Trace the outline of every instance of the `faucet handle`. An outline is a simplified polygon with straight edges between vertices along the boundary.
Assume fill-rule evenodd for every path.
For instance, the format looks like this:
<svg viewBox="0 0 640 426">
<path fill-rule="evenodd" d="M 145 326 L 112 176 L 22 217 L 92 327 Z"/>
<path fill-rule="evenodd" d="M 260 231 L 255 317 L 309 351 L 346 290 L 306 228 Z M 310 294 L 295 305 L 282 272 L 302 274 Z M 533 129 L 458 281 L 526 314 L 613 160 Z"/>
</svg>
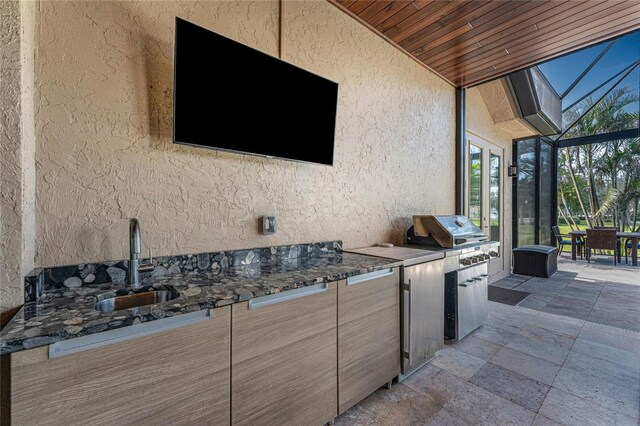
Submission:
<svg viewBox="0 0 640 426">
<path fill-rule="evenodd" d="M 150 264 L 155 267 L 157 265 L 157 261 L 153 258 L 153 253 L 151 248 L 149 248 L 149 264 Z"/>
<path fill-rule="evenodd" d="M 149 248 L 149 259 L 146 263 L 139 265 L 138 270 L 140 272 L 146 272 L 154 270 L 155 267 L 157 262 L 153 259 L 153 253 L 151 248 Z"/>
</svg>

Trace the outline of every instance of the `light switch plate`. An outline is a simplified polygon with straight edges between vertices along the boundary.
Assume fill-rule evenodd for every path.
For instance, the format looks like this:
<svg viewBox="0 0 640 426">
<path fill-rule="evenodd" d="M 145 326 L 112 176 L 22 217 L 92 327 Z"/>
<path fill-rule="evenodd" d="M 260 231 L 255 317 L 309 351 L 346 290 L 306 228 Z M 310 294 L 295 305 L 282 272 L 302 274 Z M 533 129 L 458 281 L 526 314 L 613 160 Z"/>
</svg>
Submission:
<svg viewBox="0 0 640 426">
<path fill-rule="evenodd" d="M 274 234 L 276 231 L 276 217 L 274 216 L 263 216 L 262 219 L 262 233 L 265 235 Z"/>
</svg>

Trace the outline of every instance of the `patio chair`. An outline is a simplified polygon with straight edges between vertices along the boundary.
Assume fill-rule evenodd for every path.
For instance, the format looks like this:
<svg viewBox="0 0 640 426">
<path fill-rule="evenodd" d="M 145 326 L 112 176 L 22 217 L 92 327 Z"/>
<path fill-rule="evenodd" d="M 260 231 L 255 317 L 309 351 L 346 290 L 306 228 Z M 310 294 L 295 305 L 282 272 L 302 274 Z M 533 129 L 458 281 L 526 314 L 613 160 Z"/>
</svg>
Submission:
<svg viewBox="0 0 640 426">
<path fill-rule="evenodd" d="M 595 226 L 590 229 L 601 230 L 615 230 L 618 232 L 620 231 L 619 227 L 613 226 Z M 617 251 L 618 249 L 617 259 L 618 263 L 621 263 L 621 256 L 622 252 L 621 247 L 621 242 L 619 238 L 618 237 L 617 244 Z M 624 262 L 627 262 L 626 258 Z"/>
<path fill-rule="evenodd" d="M 624 249 L 625 251 L 625 263 L 628 263 L 628 256 L 631 250 L 632 246 L 632 240 L 631 238 L 627 238 L 625 241 Z M 640 253 L 640 242 L 638 242 L 637 247 L 637 248 Z"/>
<path fill-rule="evenodd" d="M 617 235 L 617 232 L 615 228 L 609 229 L 596 229 L 588 228 L 586 231 L 587 235 L 585 249 L 586 247 L 586 256 L 589 263 L 590 263 L 591 253 L 591 249 L 610 250 L 614 251 L 614 265 L 617 265 L 618 260 L 619 250 Z"/>
<path fill-rule="evenodd" d="M 559 248 L 559 254 L 562 254 L 564 246 L 568 246 L 571 247 L 571 240 L 569 235 L 562 235 L 560 231 L 558 226 L 553 226 L 552 231 L 557 241 Z M 580 236 L 576 240 L 576 245 L 580 255 L 581 260 L 583 257 L 583 252 L 584 242 Z M 565 239 L 566 236 L 570 239 Z"/>
</svg>

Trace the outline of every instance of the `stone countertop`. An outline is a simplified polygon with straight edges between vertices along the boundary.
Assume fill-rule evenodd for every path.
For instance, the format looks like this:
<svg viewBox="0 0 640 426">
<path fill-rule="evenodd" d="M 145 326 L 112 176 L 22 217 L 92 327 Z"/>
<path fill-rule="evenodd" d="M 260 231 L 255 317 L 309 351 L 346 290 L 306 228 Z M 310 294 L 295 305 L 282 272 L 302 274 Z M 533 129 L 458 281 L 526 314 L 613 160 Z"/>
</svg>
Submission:
<svg viewBox="0 0 640 426">
<path fill-rule="evenodd" d="M 170 301 L 135 309 L 110 312 L 99 312 L 94 309 L 95 302 L 111 297 L 133 293 L 124 283 L 114 283 L 87 285 L 76 288 L 50 288 L 38 301 L 26 303 L 0 333 L 0 355 L 46 345 L 52 343 L 190 312 L 232 304 L 267 295 L 325 282 L 337 281 L 348 277 L 391 267 L 399 266 L 403 263 L 396 260 L 344 252 L 334 252 L 314 257 L 289 259 L 197 271 L 186 271 L 158 276 L 152 275 L 142 279 L 143 288 L 135 292 L 171 287 L 179 293 L 178 297 Z"/>
</svg>

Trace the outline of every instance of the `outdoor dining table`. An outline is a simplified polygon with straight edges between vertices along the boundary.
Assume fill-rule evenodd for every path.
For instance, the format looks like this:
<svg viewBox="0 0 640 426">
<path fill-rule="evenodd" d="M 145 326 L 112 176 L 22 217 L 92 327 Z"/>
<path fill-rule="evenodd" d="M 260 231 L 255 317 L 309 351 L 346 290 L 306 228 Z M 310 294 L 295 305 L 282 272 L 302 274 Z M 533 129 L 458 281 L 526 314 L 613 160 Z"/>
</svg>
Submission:
<svg viewBox="0 0 640 426">
<path fill-rule="evenodd" d="M 618 231 L 617 234 L 618 239 L 627 238 L 631 239 L 631 250 L 632 266 L 638 266 L 638 242 L 640 239 L 640 232 L 622 232 Z M 571 234 L 572 260 L 576 261 L 577 245 L 577 239 L 580 237 L 586 237 L 586 231 L 572 231 L 568 233 Z"/>
</svg>

